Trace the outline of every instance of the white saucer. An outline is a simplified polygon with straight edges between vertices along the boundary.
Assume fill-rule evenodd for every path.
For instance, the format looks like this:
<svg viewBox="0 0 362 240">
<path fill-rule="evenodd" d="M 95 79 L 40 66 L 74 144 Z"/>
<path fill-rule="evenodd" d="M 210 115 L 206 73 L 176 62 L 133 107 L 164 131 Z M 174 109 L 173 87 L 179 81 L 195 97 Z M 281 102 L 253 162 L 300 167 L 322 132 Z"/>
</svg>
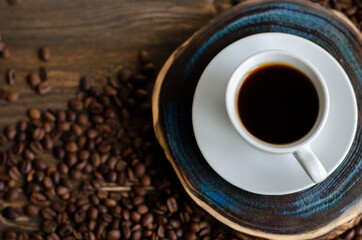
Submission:
<svg viewBox="0 0 362 240">
<path fill-rule="evenodd" d="M 228 80 L 235 68 L 245 59 L 249 56 L 260 51 L 270 49 L 283 49 L 291 51 L 300 55 L 308 60 L 318 69 L 325 79 L 329 91 L 330 101 L 330 109 L 328 118 L 325 126 L 320 134 L 312 144 L 311 147 L 320 159 L 328 174 L 332 173 L 342 162 L 351 146 L 355 135 L 357 123 L 357 106 L 354 92 L 348 77 L 343 69 L 335 59 L 326 51 L 312 42 L 303 38 L 288 34 L 280 33 L 262 33 L 246 37 L 233 43 L 218 53 L 208 65 L 201 76 L 194 95 L 192 113 L 193 128 L 197 143 L 205 159 L 216 172 L 228 182 L 244 190 L 255 193 L 269 195 L 279 195 L 293 193 L 305 189 L 314 185 L 297 161 L 292 155 L 274 155 L 261 152 L 249 146 L 240 136 L 231 124 L 226 111 L 225 102 L 225 93 Z"/>
</svg>

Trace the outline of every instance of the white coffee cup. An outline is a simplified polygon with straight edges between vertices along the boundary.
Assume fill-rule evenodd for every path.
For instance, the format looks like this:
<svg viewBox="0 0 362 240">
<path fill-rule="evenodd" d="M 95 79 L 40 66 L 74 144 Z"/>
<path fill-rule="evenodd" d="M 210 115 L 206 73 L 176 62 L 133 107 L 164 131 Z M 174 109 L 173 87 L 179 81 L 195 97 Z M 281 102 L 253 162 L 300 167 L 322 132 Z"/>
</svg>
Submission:
<svg viewBox="0 0 362 240">
<path fill-rule="evenodd" d="M 328 89 L 322 76 L 316 68 L 308 61 L 302 57 L 288 51 L 274 49 L 276 50 L 268 50 L 257 53 L 249 57 L 236 68 L 229 80 L 226 91 L 226 107 L 230 120 L 237 131 L 247 143 L 256 149 L 270 153 L 279 154 L 293 154 L 310 178 L 316 183 L 323 181 L 327 176 L 327 172 L 318 158 L 311 149 L 310 145 L 320 132 L 325 124 L 328 115 L 329 105 L 329 100 Z M 270 63 L 280 63 L 288 65 L 298 69 L 306 75 L 312 82 L 316 89 L 319 101 L 319 111 L 315 122 L 311 130 L 304 136 L 296 141 L 285 144 L 278 144 L 268 143 L 257 138 L 250 133 L 241 122 L 238 112 L 237 101 L 238 94 L 243 83 L 249 73 L 258 67 Z"/>
</svg>

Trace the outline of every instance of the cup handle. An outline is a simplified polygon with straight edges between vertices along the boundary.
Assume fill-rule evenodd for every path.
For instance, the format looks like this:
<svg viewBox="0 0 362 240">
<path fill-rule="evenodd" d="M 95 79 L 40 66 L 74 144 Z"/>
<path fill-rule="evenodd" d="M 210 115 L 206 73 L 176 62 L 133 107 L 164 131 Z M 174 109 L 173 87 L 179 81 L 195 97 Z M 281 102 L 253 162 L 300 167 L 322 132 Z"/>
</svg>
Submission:
<svg viewBox="0 0 362 240">
<path fill-rule="evenodd" d="M 322 181 L 327 177 L 327 173 L 325 169 L 318 158 L 314 153 L 308 145 L 307 147 L 300 149 L 293 153 L 293 154 L 308 175 L 313 181 L 313 182 L 318 183 Z"/>
</svg>

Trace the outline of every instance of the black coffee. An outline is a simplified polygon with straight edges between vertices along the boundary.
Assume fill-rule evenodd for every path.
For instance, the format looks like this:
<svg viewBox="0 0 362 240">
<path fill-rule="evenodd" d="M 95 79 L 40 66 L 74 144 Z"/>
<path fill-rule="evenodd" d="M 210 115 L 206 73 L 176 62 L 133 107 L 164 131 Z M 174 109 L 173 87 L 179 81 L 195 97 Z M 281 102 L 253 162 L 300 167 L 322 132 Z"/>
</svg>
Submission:
<svg viewBox="0 0 362 240">
<path fill-rule="evenodd" d="M 237 100 L 238 112 L 242 123 L 249 132 L 257 138 L 266 142 L 274 144 L 285 144 L 293 142 L 305 136 L 312 128 L 316 120 L 319 109 L 319 102 L 317 92 L 311 80 L 302 72 L 290 66 L 277 63 L 273 63 L 260 66 L 251 72 L 241 86 Z"/>
</svg>

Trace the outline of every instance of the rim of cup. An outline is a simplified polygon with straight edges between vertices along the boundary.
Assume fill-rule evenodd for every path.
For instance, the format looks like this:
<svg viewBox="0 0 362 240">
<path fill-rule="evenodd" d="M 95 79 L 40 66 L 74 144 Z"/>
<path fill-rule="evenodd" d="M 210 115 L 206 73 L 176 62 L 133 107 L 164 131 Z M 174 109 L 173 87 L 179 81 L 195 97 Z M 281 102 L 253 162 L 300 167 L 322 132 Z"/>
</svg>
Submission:
<svg viewBox="0 0 362 240">
<path fill-rule="evenodd" d="M 232 74 L 227 85 L 225 101 L 228 115 L 234 127 L 237 131 L 249 144 L 258 149 L 271 153 L 281 154 L 288 153 L 292 153 L 299 149 L 306 147 L 315 139 L 322 129 L 327 119 L 329 108 L 329 99 L 328 90 L 323 77 L 317 69 L 307 60 L 300 56 L 285 50 L 273 49 L 259 52 L 250 56 L 241 63 L 237 67 Z M 297 69 L 304 73 L 312 82 L 316 89 L 319 101 L 319 109 L 317 118 L 311 130 L 301 138 L 293 142 L 285 144 L 275 144 L 266 142 L 253 136 L 243 125 L 238 113 L 237 106 L 237 100 L 238 94 L 243 82 L 250 72 L 254 70 L 258 67 L 269 63 L 279 63 L 287 65 Z"/>
</svg>

